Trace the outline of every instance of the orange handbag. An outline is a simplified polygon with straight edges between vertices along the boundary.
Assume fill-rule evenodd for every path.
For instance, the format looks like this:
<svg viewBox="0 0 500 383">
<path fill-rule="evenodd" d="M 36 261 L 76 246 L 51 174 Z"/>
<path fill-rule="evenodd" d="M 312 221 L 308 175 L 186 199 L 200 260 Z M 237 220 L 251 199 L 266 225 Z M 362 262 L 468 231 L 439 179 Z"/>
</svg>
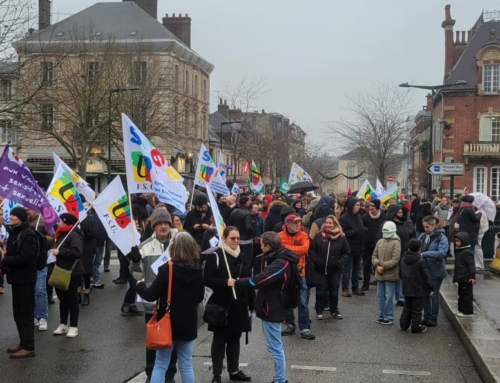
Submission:
<svg viewBox="0 0 500 383">
<path fill-rule="evenodd" d="M 148 322 L 146 328 L 146 348 L 152 350 L 160 350 L 169 348 L 173 346 L 172 333 L 170 314 L 170 308 L 173 273 L 173 264 L 169 260 L 169 276 L 167 298 L 167 303 L 165 315 L 158 322 L 157 318 L 159 305 L 159 302 L 157 302 L 152 318 Z"/>
</svg>

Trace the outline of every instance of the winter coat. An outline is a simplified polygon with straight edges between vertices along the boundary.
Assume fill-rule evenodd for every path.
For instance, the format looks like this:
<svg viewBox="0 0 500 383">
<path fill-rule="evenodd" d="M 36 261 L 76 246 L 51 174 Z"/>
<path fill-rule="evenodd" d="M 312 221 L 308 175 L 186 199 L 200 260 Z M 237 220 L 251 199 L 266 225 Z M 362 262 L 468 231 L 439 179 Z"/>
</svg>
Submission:
<svg viewBox="0 0 500 383">
<path fill-rule="evenodd" d="M 300 199 L 295 199 L 291 205 L 291 206 L 295 211 L 301 218 L 306 214 L 306 210 L 303 208 L 298 209 L 296 206 L 298 203 L 302 203 L 302 200 Z"/>
<path fill-rule="evenodd" d="M 84 268 L 81 260 L 83 253 L 83 234 L 79 229 L 75 228 L 71 233 L 69 232 L 62 233 L 60 236 L 52 246 L 52 250 L 56 248 L 62 243 L 62 244 L 59 248 L 59 253 L 56 258 L 56 265 L 61 268 L 68 270 L 70 270 L 77 259 L 76 264 L 72 272 L 72 277 L 80 276 L 84 274 Z"/>
<path fill-rule="evenodd" d="M 309 234 L 310 238 L 314 238 L 316 234 L 320 231 L 322 226 L 326 220 L 327 215 L 334 215 L 334 211 L 332 207 L 333 203 L 333 198 L 325 194 L 320 200 L 316 208 L 313 217 L 310 219 L 313 220 Z"/>
<path fill-rule="evenodd" d="M 309 234 L 311 227 L 311 226 L 314 222 L 312 219 L 314 215 L 315 210 L 319 202 L 319 199 L 313 199 L 310 203 L 306 211 L 306 215 L 304 216 L 302 221 L 303 227 L 305 232 Z"/>
<path fill-rule="evenodd" d="M 415 225 L 417 222 L 418 212 L 420 204 L 420 198 L 419 200 L 418 198 L 411 202 L 410 217 L 410 218 Z"/>
<path fill-rule="evenodd" d="M 88 234 L 92 231 L 88 220 L 86 217 L 80 224 L 81 231 L 83 232 L 83 243 L 82 256 L 81 260 L 83 265 L 84 271 L 83 275 L 93 275 L 93 260 L 97 247 L 95 239 L 91 238 Z"/>
<path fill-rule="evenodd" d="M 273 227 L 278 223 L 283 222 L 280 214 L 283 207 L 289 206 L 284 202 L 279 200 L 278 200 L 272 202 L 268 209 L 268 214 L 266 218 L 265 217 L 264 231 L 273 231 Z"/>
<path fill-rule="evenodd" d="M 148 203 L 148 201 L 141 197 L 137 196 L 135 196 L 132 200 L 133 217 L 141 222 L 145 223 L 148 219 L 150 215 L 149 211 L 147 207 Z"/>
<path fill-rule="evenodd" d="M 217 203 L 219 210 L 220 213 L 224 221 L 225 222 L 229 222 L 230 216 L 233 210 L 230 206 L 228 206 L 226 202 L 222 202 L 222 203 L 217 202 Z"/>
<path fill-rule="evenodd" d="M 455 249 L 455 260 L 454 269 L 453 282 L 464 283 L 469 283 L 469 279 L 475 279 L 475 263 L 474 256 L 470 248 L 470 240 L 467 234 L 468 233 L 460 232 L 454 236 L 460 239 L 461 243 L 461 247 Z"/>
<path fill-rule="evenodd" d="M 449 223 L 448 214 L 451 208 L 451 205 L 442 205 L 439 201 L 435 200 L 432 204 L 432 209 L 435 213 L 435 217 L 445 222 L 445 226 L 449 226 Z"/>
<path fill-rule="evenodd" d="M 420 253 L 417 253 L 408 251 L 404 253 L 401 263 L 400 261 L 400 273 L 402 281 L 403 291 L 404 296 L 413 297 L 424 297 L 428 295 L 428 291 L 433 291 L 433 283 L 425 262 Z"/>
<path fill-rule="evenodd" d="M 314 266 L 316 271 L 326 275 L 342 269 L 347 262 L 350 255 L 350 250 L 348 242 L 345 236 L 341 236 L 334 240 L 330 240 L 323 242 L 321 231 L 311 240 L 309 250 L 308 256 L 312 258 Z"/>
<path fill-rule="evenodd" d="M 420 203 L 417 214 L 416 231 L 419 232 L 424 232 L 423 223 L 423 219 L 429 215 L 433 215 L 432 211 L 431 204 L 430 202 L 423 202 L 425 203 Z"/>
<path fill-rule="evenodd" d="M 254 290 L 241 287 L 235 287 L 237 298 L 238 299 L 234 300 L 232 289 L 227 284 L 229 277 L 222 251 L 219 247 L 214 253 L 207 255 L 204 270 L 204 280 L 205 286 L 211 288 L 214 292 L 208 302 L 224 307 L 226 310 L 229 308 L 226 328 L 232 333 L 250 332 L 251 328 L 249 316 L 249 310 L 254 311 L 254 304 L 255 294 Z M 240 256 L 236 258 L 228 254 L 226 256 L 232 278 L 236 279 L 241 278 L 247 278 L 251 276 L 251 267 L 241 252 Z M 209 325 L 207 330 L 214 331 L 221 328 Z"/>
<path fill-rule="evenodd" d="M 436 228 L 430 235 L 430 243 L 426 250 L 425 245 L 426 233 L 424 233 L 418 238 L 422 244 L 421 251 L 432 279 L 442 279 L 446 278 L 446 263 L 445 261 L 449 246 L 448 240 L 445 234 L 444 229 L 440 228 Z"/>
<path fill-rule="evenodd" d="M 400 209 L 405 210 L 400 206 L 396 205 L 392 205 L 388 208 L 386 217 L 388 221 L 393 221 L 396 225 L 396 232 L 401 242 L 401 254 L 400 261 L 403 255 L 408 249 L 408 245 L 410 240 L 410 236 L 405 226 L 406 221 L 406 217 L 403 213 L 403 217 L 400 218 L 396 216 L 397 213 Z M 380 237 L 382 237 L 381 230 L 380 232 Z"/>
<path fill-rule="evenodd" d="M 206 230 L 205 231 L 202 239 L 201 250 L 202 252 L 212 247 L 211 243 L 210 245 L 210 240 L 214 237 L 218 237 L 218 235 L 217 228 L 211 226 Z"/>
<path fill-rule="evenodd" d="M 49 234 L 47 228 L 46 223 L 44 217 L 39 214 L 37 214 L 30 218 L 31 217 L 28 218 L 29 226 L 30 226 L 35 229 L 46 237 L 47 245 L 48 249 L 53 244 L 54 240 L 54 236 Z"/>
<path fill-rule="evenodd" d="M 264 195 L 263 200 L 262 202 L 267 204 L 266 206 L 262 208 L 261 213 L 262 218 L 265 219 L 267 218 L 269 211 L 270 206 L 272 203 L 272 196 L 270 195 Z"/>
<path fill-rule="evenodd" d="M 279 233 L 282 231 L 283 224 L 286 217 L 287 216 L 291 214 L 296 214 L 295 210 L 291 207 L 290 206 L 286 206 L 281 209 L 281 210 L 280 214 L 281 218 L 280 222 L 278 222 L 273 226 L 272 231 Z"/>
<path fill-rule="evenodd" d="M 285 320 L 287 311 L 282 294 L 283 290 L 287 288 L 291 277 L 291 271 L 290 264 L 298 264 L 298 258 L 293 252 L 283 247 L 277 250 L 265 254 L 267 266 L 262 272 L 251 278 L 241 278 L 236 281 L 236 286 L 248 288 L 253 288 L 258 290 L 255 302 L 255 308 L 256 316 L 262 320 L 271 322 L 280 323 Z"/>
<path fill-rule="evenodd" d="M 238 230 L 240 234 L 241 241 L 249 241 L 255 239 L 255 233 L 253 227 L 253 219 L 247 207 L 237 205 L 233 210 L 231 214 L 229 219 L 228 226 L 235 226 Z"/>
<path fill-rule="evenodd" d="M 378 236 L 383 224 L 386 220 L 386 213 L 380 210 L 380 215 L 378 219 L 373 219 L 369 213 L 363 216 L 363 223 L 367 230 L 365 240 L 366 246 L 372 248 L 375 246 L 378 239 Z"/>
<path fill-rule="evenodd" d="M 352 256 L 360 256 L 364 254 L 365 246 L 365 241 L 366 229 L 363 223 L 362 218 L 360 214 L 353 214 L 353 210 L 354 206 L 359 200 L 356 198 L 351 198 L 346 202 L 347 208 L 347 212 L 341 216 L 339 222 L 342 227 L 343 231 L 346 236 L 348 240 L 351 251 Z"/>
<path fill-rule="evenodd" d="M 179 262 L 173 262 L 173 272 L 170 313 L 172 336 L 173 341 L 191 341 L 197 338 L 198 320 L 198 305 L 203 301 L 204 295 L 204 290 L 202 269 L 198 267 L 191 267 Z M 158 320 L 162 318 L 166 311 L 166 302 L 168 290 L 169 272 L 169 264 L 167 263 L 159 267 L 157 276 L 149 287 L 143 282 L 137 283 L 136 289 L 138 294 L 144 299 L 151 302 L 159 300 Z"/>
<path fill-rule="evenodd" d="M 193 237 L 197 243 L 197 244 L 201 246 L 202 239 L 204 234 L 205 230 L 202 226 L 202 224 L 210 225 L 210 219 L 212 216 L 212 212 L 209 206 L 204 213 L 201 213 L 195 208 L 187 213 L 186 219 L 184 223 L 184 230 L 190 233 Z M 201 225 L 196 229 L 193 227 L 198 224 Z"/>
<path fill-rule="evenodd" d="M 293 235 L 289 234 L 286 228 L 286 224 L 282 226 L 282 231 L 278 234 L 281 240 L 281 245 L 286 248 L 292 251 L 298 258 L 298 267 L 301 272 L 302 276 L 305 276 L 305 262 L 310 243 L 308 235 L 304 231 L 300 230 Z"/>
<path fill-rule="evenodd" d="M 489 227 L 489 222 L 485 211 L 481 209 L 478 209 L 478 212 L 481 212 L 482 216 L 481 215 L 478 231 L 478 244 L 481 244 L 484 234 L 488 231 Z"/>
<path fill-rule="evenodd" d="M 257 215 L 251 215 L 252 217 L 252 224 L 254 231 L 254 233 L 255 237 L 259 237 L 263 234 L 264 230 L 264 221 L 261 215 L 261 213 L 257 213 Z"/>
<path fill-rule="evenodd" d="M 476 214 L 472 208 L 460 208 L 459 213 L 459 220 L 458 218 L 459 227 L 458 232 L 468 232 L 470 239 L 470 245 L 474 246 L 478 244 L 478 225 L 480 222 L 480 216 Z"/>
<path fill-rule="evenodd" d="M 36 235 L 29 227 L 28 222 L 25 222 L 16 227 L 7 227 L 7 231 L 9 235 L 7 242 L 7 251 L 2 261 L 2 270 L 7 276 L 7 282 L 10 284 L 19 284 L 36 283 L 37 279 L 36 256 L 38 249 L 38 244 Z M 23 236 L 23 241 L 19 243 L 18 238 L 24 230 L 28 230 Z"/>
<path fill-rule="evenodd" d="M 401 244 L 400 240 L 397 236 L 387 239 L 383 238 L 378 241 L 372 256 L 372 264 L 374 267 L 381 266 L 384 268 L 384 274 L 379 274 L 376 270 L 375 275 L 376 281 L 391 281 L 398 282 L 398 267 L 401 251 Z"/>
</svg>

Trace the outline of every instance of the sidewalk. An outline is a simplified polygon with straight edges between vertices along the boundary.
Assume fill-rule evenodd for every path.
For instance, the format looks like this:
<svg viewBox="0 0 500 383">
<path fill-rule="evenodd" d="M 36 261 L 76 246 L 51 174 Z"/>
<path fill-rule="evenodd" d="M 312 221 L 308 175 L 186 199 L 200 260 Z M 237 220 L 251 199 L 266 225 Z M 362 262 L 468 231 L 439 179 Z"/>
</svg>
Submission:
<svg viewBox="0 0 500 383">
<path fill-rule="evenodd" d="M 457 286 L 451 282 L 453 270 L 448 270 L 449 275 L 441 287 L 441 305 L 445 313 L 461 340 L 482 379 L 486 383 L 500 382 L 500 301 L 499 297 L 500 287 L 500 277 L 489 271 L 483 271 L 476 274 L 477 283 L 474 287 L 475 318 L 460 318 L 454 315 L 457 311 Z"/>
</svg>

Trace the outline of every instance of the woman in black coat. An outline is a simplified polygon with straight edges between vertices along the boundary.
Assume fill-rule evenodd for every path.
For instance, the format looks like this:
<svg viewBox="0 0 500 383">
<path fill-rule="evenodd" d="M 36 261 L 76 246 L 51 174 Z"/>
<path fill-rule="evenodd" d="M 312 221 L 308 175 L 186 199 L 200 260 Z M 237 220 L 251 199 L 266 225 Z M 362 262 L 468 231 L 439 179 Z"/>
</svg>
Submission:
<svg viewBox="0 0 500 383">
<path fill-rule="evenodd" d="M 78 290 L 84 270 L 81 260 L 83 249 L 82 237 L 83 235 L 79 229 L 72 227 L 79 221 L 73 214 L 65 213 L 60 215 L 58 223 L 58 228 L 55 235 L 56 241 L 51 251 L 56 258 L 56 266 L 68 270 L 72 270 L 70 283 L 67 291 L 65 291 L 55 288 L 57 296 L 60 302 L 59 308 L 60 314 L 60 324 L 53 334 L 58 335 L 66 334 L 67 338 L 75 338 L 78 334 L 79 305 L 78 300 Z M 69 315 L 70 326 L 67 325 Z"/>
<path fill-rule="evenodd" d="M 422 233 L 424 233 L 423 223 L 423 219 L 428 216 L 434 215 L 432 210 L 432 206 L 430 200 L 429 202 L 427 198 L 422 198 L 418 208 L 416 223 L 416 235 L 417 239 Z"/>
<path fill-rule="evenodd" d="M 80 223 L 80 227 L 83 233 L 83 245 L 82 256 L 81 261 L 84 269 L 83 276 L 83 290 L 81 285 L 79 288 L 79 293 L 83 293 L 83 299 L 80 295 L 78 300 L 82 302 L 82 306 L 90 305 L 90 297 L 91 277 L 93 274 L 93 265 L 94 255 L 97 249 L 96 240 L 90 236 L 91 230 L 90 223 L 91 225 L 91 221 L 88 217 Z M 101 284 L 102 288 L 104 286 Z"/>
<path fill-rule="evenodd" d="M 478 243 L 478 226 L 481 219 L 482 213 L 478 213 L 476 214 L 474 205 L 473 204 L 474 200 L 474 196 L 470 195 L 465 195 L 467 196 L 462 197 L 462 202 L 460 206 L 459 213 L 458 223 L 459 227 L 457 231 L 460 232 L 467 232 L 469 236 L 470 240 L 470 244 L 472 253 L 474 254 L 475 245 L 479 244 Z"/>
<path fill-rule="evenodd" d="M 207 303 L 218 305 L 224 307 L 227 313 L 226 325 L 222 327 L 208 326 L 208 330 L 214 333 L 211 349 L 211 353 L 214 376 L 212 382 L 220 383 L 224 357 L 227 353 L 227 365 L 231 380 L 249 381 L 252 379 L 239 370 L 240 339 L 243 332 L 249 332 L 251 328 L 249 313 L 254 310 L 254 290 L 242 288 L 235 288 L 238 299 L 234 299 L 232 288 L 228 286 L 229 276 L 226 264 L 226 257 L 232 279 L 251 277 L 251 267 L 245 258 L 241 256 L 239 247 L 240 233 L 235 227 L 228 226 L 224 231 L 222 241 L 219 248 L 212 254 L 206 257 L 204 273 L 205 286 L 210 288 L 214 291 Z"/>
</svg>

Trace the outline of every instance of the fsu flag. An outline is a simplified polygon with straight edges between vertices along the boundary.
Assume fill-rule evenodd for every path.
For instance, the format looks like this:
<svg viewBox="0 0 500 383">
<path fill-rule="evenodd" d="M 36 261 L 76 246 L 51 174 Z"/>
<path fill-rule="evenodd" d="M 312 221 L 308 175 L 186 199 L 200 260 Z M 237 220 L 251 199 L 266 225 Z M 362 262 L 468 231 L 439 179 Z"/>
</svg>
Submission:
<svg viewBox="0 0 500 383">
<path fill-rule="evenodd" d="M 226 196 L 230 195 L 230 192 L 227 187 L 221 173 L 218 168 L 215 164 L 204 144 L 201 144 L 200 152 L 198 158 L 198 163 L 194 183 L 199 186 L 206 187 L 210 185 L 211 190 Z"/>
<path fill-rule="evenodd" d="M 88 183 L 72 170 L 62 159 L 57 156 L 57 154 L 53 153 L 53 158 L 56 169 L 61 165 L 62 169 L 68 174 L 70 175 L 71 181 L 80 195 L 84 196 L 86 201 L 92 203 L 95 199 L 95 193 Z"/>
<path fill-rule="evenodd" d="M 55 173 L 47 192 L 47 195 L 49 202 L 59 216 L 60 214 L 67 213 L 72 214 L 81 221 L 87 216 L 83 204 L 74 184 L 72 183 L 71 176 L 64 171 L 63 167 L 59 165 Z"/>
</svg>

